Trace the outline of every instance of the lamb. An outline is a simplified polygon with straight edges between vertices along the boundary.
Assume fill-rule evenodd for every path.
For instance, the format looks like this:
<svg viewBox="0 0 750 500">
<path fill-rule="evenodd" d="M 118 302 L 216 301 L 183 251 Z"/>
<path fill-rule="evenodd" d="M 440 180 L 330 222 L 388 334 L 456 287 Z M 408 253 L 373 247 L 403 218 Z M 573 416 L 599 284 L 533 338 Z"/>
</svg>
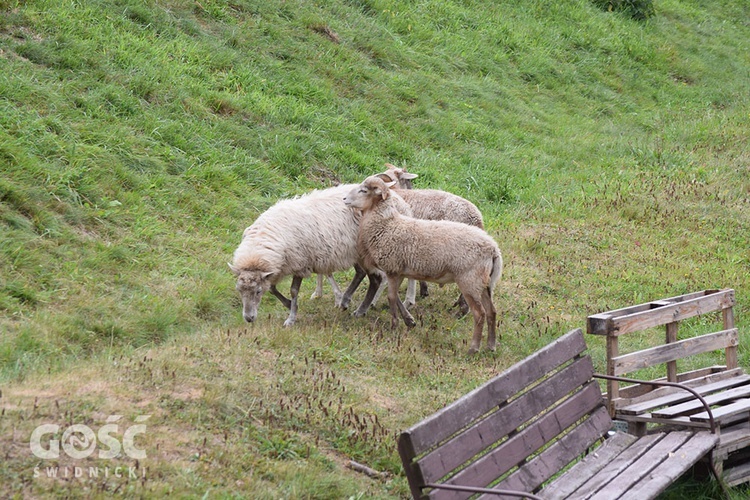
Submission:
<svg viewBox="0 0 750 500">
<path fill-rule="evenodd" d="M 341 185 L 333 188 L 318 190 L 300 197 L 280 201 L 259 216 L 253 224 L 245 229 L 241 243 L 235 251 L 230 268 L 237 277 L 236 288 L 240 294 L 243 306 L 243 317 L 248 322 L 255 321 L 262 295 L 269 290 L 291 311 L 283 325 L 290 326 L 295 323 L 297 312 L 297 297 L 302 279 L 314 273 L 326 275 L 355 266 L 355 279 L 346 291 L 341 301 L 341 307 L 346 308 L 354 291 L 366 274 L 358 264 L 357 241 L 359 215 L 345 206 L 342 199 L 355 185 Z M 382 273 L 375 271 L 368 273 L 369 285 L 365 298 L 355 313 L 360 316 L 366 312 L 382 282 Z M 276 289 L 277 282 L 289 275 L 293 276 L 289 300 Z"/>
<path fill-rule="evenodd" d="M 399 214 L 394 208 L 392 182 L 387 183 L 378 176 L 370 176 L 360 185 L 350 191 L 344 199 L 346 205 L 362 212 L 357 245 L 365 269 L 378 268 L 386 274 L 392 328 L 397 328 L 399 311 L 407 327 L 414 327 L 415 321 L 398 297 L 397 292 L 400 283 L 404 277 L 444 284 L 455 281 L 473 313 L 474 329 L 469 354 L 477 353 L 480 348 L 483 326 L 486 320 L 488 331 L 487 348 L 494 351 L 496 342 L 495 333 L 496 310 L 492 300 L 493 290 L 501 275 L 503 262 L 497 243 L 483 229 L 452 221 L 434 221 L 417 219 Z"/>
<path fill-rule="evenodd" d="M 483 218 L 480 211 L 472 202 L 452 193 L 431 189 L 421 189 L 413 190 L 412 180 L 418 176 L 386 162 L 387 171 L 377 175 L 387 182 L 397 182 L 391 189 L 396 190 L 411 208 L 415 218 L 430 220 L 447 220 L 464 223 L 484 230 Z M 405 303 L 407 308 L 415 303 L 416 291 L 413 287 L 407 291 Z M 461 311 L 461 315 L 468 313 L 468 306 L 461 295 L 457 301 Z M 420 296 L 424 297 L 428 295 L 427 283 L 423 281 L 420 284 Z"/>
</svg>

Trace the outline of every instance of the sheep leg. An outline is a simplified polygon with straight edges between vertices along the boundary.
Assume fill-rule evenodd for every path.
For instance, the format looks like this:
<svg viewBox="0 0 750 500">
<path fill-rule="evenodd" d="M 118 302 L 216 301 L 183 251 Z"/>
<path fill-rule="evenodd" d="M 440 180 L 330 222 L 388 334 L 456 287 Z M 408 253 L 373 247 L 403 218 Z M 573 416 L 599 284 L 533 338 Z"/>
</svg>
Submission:
<svg viewBox="0 0 750 500">
<path fill-rule="evenodd" d="M 474 327 L 472 341 L 468 353 L 470 355 L 477 353 L 480 349 L 483 326 L 486 318 L 486 314 L 480 298 L 478 301 L 474 296 L 465 294 L 464 295 L 473 314 L 474 320 Z"/>
<path fill-rule="evenodd" d="M 278 290 L 275 285 L 271 285 L 270 290 L 270 291 L 274 296 L 278 298 L 278 300 L 288 309 L 292 308 L 291 307 L 291 301 L 282 294 Z"/>
<path fill-rule="evenodd" d="M 412 316 L 401 301 L 398 295 L 400 284 L 402 280 L 402 276 L 387 275 L 388 283 L 388 292 L 387 292 L 392 321 L 391 324 L 391 328 L 394 329 L 398 326 L 398 313 L 400 313 L 407 327 L 410 328 L 417 324 Z"/>
<path fill-rule="evenodd" d="M 343 295 L 337 283 L 332 275 L 327 275 L 327 278 L 334 294 L 335 305 L 340 308 L 343 297 Z"/>
<path fill-rule="evenodd" d="M 322 297 L 323 293 L 323 282 L 324 278 L 321 274 L 317 274 L 316 286 L 315 290 L 311 296 L 312 297 L 309 298 L 314 299 Z"/>
<path fill-rule="evenodd" d="M 469 307 L 463 295 L 460 292 L 459 296 L 453 306 L 459 306 L 459 311 L 456 316 L 460 318 L 466 315 L 469 311 Z"/>
<path fill-rule="evenodd" d="M 341 302 L 342 298 L 342 293 L 335 280 L 331 274 L 325 275 L 328 280 L 333 292 L 336 306 L 340 307 Z M 324 276 L 321 274 L 317 274 L 317 279 L 316 288 L 310 298 L 313 299 L 319 298 L 323 296 L 323 290 Z"/>
<path fill-rule="evenodd" d="M 415 305 L 416 301 L 416 281 L 412 279 L 408 279 L 406 295 L 405 299 L 403 303 L 406 308 L 410 308 Z"/>
<path fill-rule="evenodd" d="M 354 265 L 355 273 L 354 278 L 342 295 L 340 303 L 336 304 L 343 309 L 347 309 L 351 301 L 353 295 L 356 290 L 364 278 L 367 273 L 366 273 L 362 267 L 357 264 Z"/>
<path fill-rule="evenodd" d="M 387 285 L 387 280 L 382 280 L 382 278 L 379 286 L 374 295 L 371 306 L 375 305 L 379 299 L 382 294 L 382 292 L 386 289 Z"/>
<path fill-rule="evenodd" d="M 284 323 L 284 326 L 287 327 L 291 326 L 295 323 L 296 319 L 297 311 L 297 302 L 298 294 L 302 279 L 302 277 L 298 276 L 294 276 L 292 282 L 290 290 L 291 302 L 290 308 L 290 312 L 289 316 Z"/>
<path fill-rule="evenodd" d="M 364 299 L 354 314 L 357 317 L 364 316 L 368 309 L 377 298 L 377 296 L 382 288 L 383 282 L 383 275 L 378 271 L 367 274 L 369 282 L 368 289 Z"/>
<path fill-rule="evenodd" d="M 492 301 L 490 289 L 489 288 L 485 288 L 482 293 L 481 300 L 482 298 L 482 304 L 486 312 L 486 319 L 488 331 L 487 348 L 492 351 L 495 351 L 496 339 L 496 309 Z"/>
<path fill-rule="evenodd" d="M 424 298 L 429 296 L 429 292 L 427 282 L 425 281 L 420 281 L 420 297 Z"/>
</svg>

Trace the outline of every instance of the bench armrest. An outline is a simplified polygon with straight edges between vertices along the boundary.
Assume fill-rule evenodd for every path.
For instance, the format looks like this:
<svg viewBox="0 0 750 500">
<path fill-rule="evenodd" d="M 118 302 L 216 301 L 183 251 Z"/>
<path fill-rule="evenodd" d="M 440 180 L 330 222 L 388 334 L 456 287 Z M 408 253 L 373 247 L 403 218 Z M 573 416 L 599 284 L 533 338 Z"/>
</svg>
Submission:
<svg viewBox="0 0 750 500">
<path fill-rule="evenodd" d="M 422 486 L 425 487 L 455 491 L 461 491 L 473 493 L 489 494 L 509 496 L 513 496 L 523 498 L 528 498 L 534 500 L 545 500 L 531 493 L 513 490 L 506 490 L 474 487 L 457 485 L 437 484 L 426 484 Z"/>
<path fill-rule="evenodd" d="M 711 432 L 715 434 L 717 433 L 716 425 L 713 414 L 706 400 L 694 389 L 683 384 L 674 382 L 658 381 L 648 381 L 602 374 L 595 373 L 592 375 L 596 378 L 626 382 L 644 384 L 658 386 L 666 386 L 679 388 L 688 391 L 700 401 L 704 408 L 708 416 Z"/>
</svg>

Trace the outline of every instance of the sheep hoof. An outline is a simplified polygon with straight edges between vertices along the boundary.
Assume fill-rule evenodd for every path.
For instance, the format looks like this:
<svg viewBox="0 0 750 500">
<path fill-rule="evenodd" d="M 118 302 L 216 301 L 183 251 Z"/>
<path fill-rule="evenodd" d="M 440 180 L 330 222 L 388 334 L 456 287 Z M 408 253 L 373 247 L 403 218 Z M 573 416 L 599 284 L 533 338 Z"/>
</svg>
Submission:
<svg viewBox="0 0 750 500">
<path fill-rule="evenodd" d="M 318 294 L 317 290 L 316 292 L 312 292 L 314 293 L 310 296 L 310 299 L 315 299 L 320 298 L 323 296 L 320 294 Z"/>
<path fill-rule="evenodd" d="M 416 321 L 412 318 L 408 318 L 404 320 L 404 321 L 407 327 L 408 328 L 412 328 L 416 326 Z"/>
<path fill-rule="evenodd" d="M 362 310 L 358 308 L 353 314 L 353 316 L 358 317 L 364 317 L 366 313 L 366 310 Z"/>
<path fill-rule="evenodd" d="M 496 351 L 496 347 L 494 343 L 492 345 L 488 344 L 487 347 L 488 350 L 492 352 L 494 352 Z"/>
<path fill-rule="evenodd" d="M 480 350 L 476 347 L 471 347 L 468 351 L 468 355 L 472 356 L 473 355 L 477 354 L 479 351 Z"/>
<path fill-rule="evenodd" d="M 295 321 L 296 320 L 288 319 L 284 322 L 283 326 L 286 327 L 290 327 L 294 325 Z"/>
</svg>

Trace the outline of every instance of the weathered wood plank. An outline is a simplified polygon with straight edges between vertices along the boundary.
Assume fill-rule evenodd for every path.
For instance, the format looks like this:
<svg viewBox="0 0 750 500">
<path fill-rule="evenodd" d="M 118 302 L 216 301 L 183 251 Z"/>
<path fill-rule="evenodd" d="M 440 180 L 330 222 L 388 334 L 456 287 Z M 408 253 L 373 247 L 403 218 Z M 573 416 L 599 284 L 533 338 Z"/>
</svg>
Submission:
<svg viewBox="0 0 750 500">
<path fill-rule="evenodd" d="M 504 406 L 426 455 L 417 461 L 425 482 L 434 482 L 506 436 L 572 392 L 591 380 L 593 369 L 591 358 L 586 356 L 561 370 Z M 601 396 L 589 400 L 590 405 L 601 405 Z M 505 471 L 498 471 L 498 475 Z"/>
<path fill-rule="evenodd" d="M 722 427 L 719 442 L 714 450 L 713 454 L 714 460 L 725 460 L 730 453 L 750 446 L 750 422 L 746 419 L 735 424 Z"/>
<path fill-rule="evenodd" d="M 592 496 L 589 500 L 609 500 L 613 498 L 619 498 L 626 492 L 642 481 L 648 474 L 666 460 L 692 436 L 692 432 L 671 432 L 665 434 L 652 446 L 646 449 L 641 449 L 639 454 L 629 463 L 625 472 L 619 474 L 606 484 L 605 488 L 598 490 L 596 494 Z"/>
<path fill-rule="evenodd" d="M 740 369 L 727 370 L 727 367 L 723 365 L 715 365 L 698 369 L 692 371 L 679 373 L 677 378 L 680 383 L 693 387 L 695 384 L 700 385 L 722 379 L 724 379 L 745 373 Z M 663 396 L 663 393 L 676 392 L 678 388 L 668 387 L 659 387 L 655 388 L 647 384 L 634 384 L 620 389 L 619 393 L 618 404 L 625 406 L 650 399 Z M 656 381 L 666 381 L 666 378 L 662 377 L 653 380 Z M 605 393 L 603 397 L 609 397 Z"/>
<path fill-rule="evenodd" d="M 570 496 L 573 498 L 587 498 L 604 488 L 624 471 L 647 450 L 663 439 L 664 434 L 652 434 L 640 438 L 629 447 L 612 459 L 605 467 L 600 470 L 587 481 Z"/>
<path fill-rule="evenodd" d="M 660 409 L 652 412 L 652 416 L 663 418 L 671 418 L 677 416 L 683 416 L 690 415 L 703 410 L 703 406 L 699 400 L 693 400 L 679 404 Z M 736 399 L 750 396 L 750 386 L 746 385 L 740 387 L 704 396 L 705 401 L 711 406 L 721 404 L 728 401 L 732 401 Z"/>
<path fill-rule="evenodd" d="M 666 343 L 669 344 L 676 343 L 678 340 L 678 332 L 679 322 L 673 322 L 666 325 Z M 667 368 L 667 380 L 671 382 L 677 382 L 677 367 L 676 360 L 666 362 Z"/>
<path fill-rule="evenodd" d="M 734 313 L 733 308 L 727 308 L 722 311 L 723 326 L 725 330 L 727 330 L 735 327 L 734 317 Z M 737 351 L 738 350 L 737 346 L 735 346 L 726 349 L 726 363 L 727 367 L 731 368 L 735 368 L 738 366 Z"/>
<path fill-rule="evenodd" d="M 644 304 L 623 309 L 590 316 L 587 321 L 588 333 L 595 334 L 617 336 L 649 328 L 683 320 L 695 316 L 732 307 L 736 304 L 734 290 L 730 289 L 716 291 L 705 291 L 664 300 L 672 304 L 652 307 L 653 303 Z"/>
<path fill-rule="evenodd" d="M 501 472 L 509 470 L 524 459 L 535 452 L 574 423 L 585 416 L 592 407 L 592 402 L 597 399 L 601 402 L 600 391 L 596 382 L 591 382 L 573 398 L 567 400 L 550 412 L 545 414 L 518 433 L 510 437 L 504 444 L 502 448 L 492 450 L 448 480 L 447 484 L 463 485 L 485 487 L 498 477 Z M 608 425 L 600 431 L 603 436 L 609 428 Z"/>
<path fill-rule="evenodd" d="M 693 355 L 738 345 L 738 329 L 733 329 L 707 334 L 664 345 L 638 351 L 617 357 L 611 360 L 615 375 L 623 375 L 637 370 L 680 359 Z"/>
<path fill-rule="evenodd" d="M 506 370 L 501 374 L 415 425 L 402 433 L 405 452 L 413 457 L 421 454 L 436 444 L 451 436 L 480 416 L 487 413 L 494 407 L 502 403 L 521 389 L 528 386 L 548 373 L 583 352 L 586 348 L 582 332 L 579 328 L 570 332 Z"/>
<path fill-rule="evenodd" d="M 592 315 L 587 318 L 587 333 L 598 335 L 618 335 L 614 330 L 614 319 L 630 316 L 641 313 L 647 313 L 652 310 L 679 303 L 701 298 L 721 292 L 735 292 L 729 288 L 725 290 L 706 290 L 669 298 L 609 311 Z"/>
<path fill-rule="evenodd" d="M 650 399 L 618 408 L 618 414 L 629 415 L 636 415 L 648 412 L 658 413 L 655 410 L 662 407 L 668 406 L 672 409 L 686 401 L 692 400 L 698 406 L 702 406 L 699 401 L 695 400 L 692 394 L 684 390 L 669 387 L 674 390 L 661 397 Z M 702 396 L 707 396 L 713 393 L 746 385 L 750 382 L 750 376 L 746 375 L 734 377 L 730 379 L 720 380 L 716 382 L 699 385 L 687 385 L 695 390 Z M 676 416 L 676 413 L 668 416 Z"/>
<path fill-rule="evenodd" d="M 712 449 L 716 445 L 717 437 L 709 432 L 698 432 L 689 438 L 678 448 L 671 452 L 668 452 L 666 458 L 646 476 L 623 493 L 619 500 L 642 500 L 646 498 L 653 498 L 663 491 Z"/>
<path fill-rule="evenodd" d="M 643 414 L 645 415 L 633 416 L 618 416 L 618 420 L 620 420 L 631 423 L 659 424 L 663 424 L 672 428 L 692 428 L 696 430 L 707 429 L 710 427 L 708 423 L 696 422 L 690 421 L 689 417 L 677 417 L 670 419 L 664 419 L 652 417 L 651 414 Z"/>
<path fill-rule="evenodd" d="M 619 341 L 617 337 L 613 336 L 609 336 L 606 338 L 607 358 L 607 375 L 615 376 L 613 364 L 611 360 L 619 355 Z M 607 393 L 611 396 L 607 403 L 611 418 L 615 413 L 615 406 L 614 401 L 619 397 L 620 391 L 620 385 L 618 381 L 610 379 L 606 381 L 607 387 Z"/>
<path fill-rule="evenodd" d="M 563 500 L 569 498 L 575 490 L 579 488 L 625 449 L 630 446 L 637 438 L 629 433 L 619 432 L 607 439 L 594 453 L 590 453 L 569 469 L 566 473 L 544 487 L 551 500 Z"/>
<path fill-rule="evenodd" d="M 730 468 L 726 469 L 724 476 L 725 484 L 730 487 L 746 482 L 750 476 L 750 462 L 743 462 L 745 463 L 736 464 Z"/>
<path fill-rule="evenodd" d="M 725 420 L 727 420 L 734 416 L 747 413 L 750 413 L 750 399 L 738 399 L 737 401 L 731 404 L 712 409 L 712 411 L 715 421 L 720 423 Z M 690 421 L 703 422 L 708 422 L 709 418 L 707 412 L 702 412 L 690 416 Z"/>
<path fill-rule="evenodd" d="M 534 458 L 521 466 L 495 487 L 499 489 L 505 489 L 527 491 L 533 491 L 574 460 L 581 456 L 588 448 L 602 436 L 603 432 L 611 423 L 606 408 L 602 407 L 588 419 L 560 438 Z M 600 446 L 595 453 L 599 454 Z M 589 475 L 593 474 L 592 470 Z"/>
</svg>

